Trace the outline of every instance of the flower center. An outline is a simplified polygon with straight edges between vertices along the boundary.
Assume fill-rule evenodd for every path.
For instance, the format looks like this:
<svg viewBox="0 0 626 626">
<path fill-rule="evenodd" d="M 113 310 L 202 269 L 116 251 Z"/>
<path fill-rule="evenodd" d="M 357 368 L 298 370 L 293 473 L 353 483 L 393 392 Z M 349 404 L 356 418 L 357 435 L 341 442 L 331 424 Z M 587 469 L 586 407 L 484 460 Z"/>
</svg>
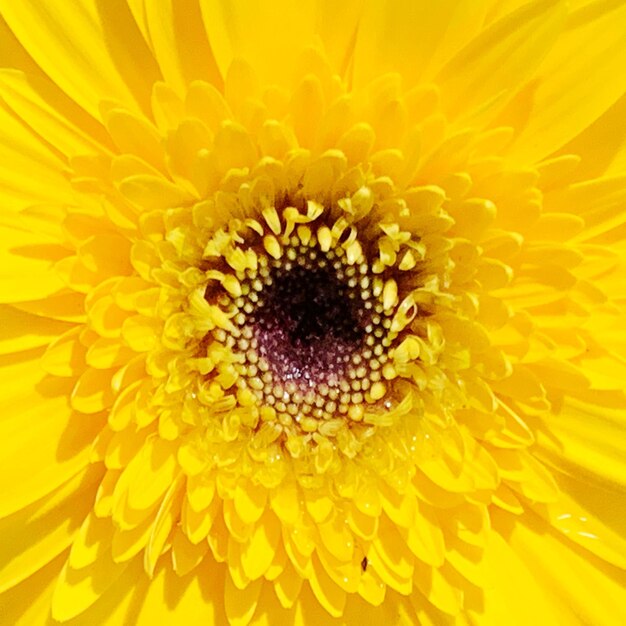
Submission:
<svg viewBox="0 0 626 626">
<path fill-rule="evenodd" d="M 187 306 L 193 321 L 189 328 L 198 339 L 195 367 L 207 377 L 198 386 L 197 396 L 225 408 L 239 405 L 241 414 L 232 419 L 244 421 L 263 441 L 285 436 L 287 445 L 307 433 L 336 439 L 344 453 L 354 455 L 351 437 L 357 422 L 367 425 L 388 425 L 411 404 L 400 400 L 399 376 L 421 378 L 424 372 L 418 361 L 423 353 L 432 363 L 435 357 L 437 335 L 427 323 L 428 305 L 437 277 L 430 277 L 424 262 L 426 246 L 392 220 L 370 222 L 362 200 L 371 197 L 361 189 L 353 197 L 341 199 L 329 208 L 296 195 L 275 206 L 260 207 L 255 215 L 232 218 L 203 241 L 201 276 L 207 279 L 204 287 L 193 287 Z M 424 303 L 424 316 L 418 314 L 418 299 Z M 179 327 L 172 323 L 172 333 Z"/>
<path fill-rule="evenodd" d="M 323 252 L 314 238 L 305 244 L 295 235 L 277 259 L 259 253 L 258 269 L 246 271 L 241 296 L 231 299 L 237 312 L 234 317 L 237 326 L 232 338 L 241 357 L 238 369 L 240 386 L 252 389 L 260 403 L 274 407 L 281 422 L 300 421 L 307 416 L 319 419 L 330 419 L 338 413 L 358 420 L 363 414 L 362 403 L 374 404 L 385 393 L 381 370 L 388 359 L 386 349 L 390 344 L 391 311 L 385 311 L 371 288 L 374 277 L 363 255 L 355 263 L 340 246 Z"/>
<path fill-rule="evenodd" d="M 332 270 L 328 268 L 326 262 L 313 259 L 312 263 L 304 263 L 291 269 L 276 268 L 272 282 L 264 291 L 257 309 L 251 318 L 258 341 L 260 354 L 268 360 L 275 375 L 284 381 L 294 380 L 302 387 L 313 387 L 343 374 L 346 364 L 355 350 L 360 345 L 364 332 L 362 327 L 365 310 L 354 302 L 354 295 Z"/>
</svg>

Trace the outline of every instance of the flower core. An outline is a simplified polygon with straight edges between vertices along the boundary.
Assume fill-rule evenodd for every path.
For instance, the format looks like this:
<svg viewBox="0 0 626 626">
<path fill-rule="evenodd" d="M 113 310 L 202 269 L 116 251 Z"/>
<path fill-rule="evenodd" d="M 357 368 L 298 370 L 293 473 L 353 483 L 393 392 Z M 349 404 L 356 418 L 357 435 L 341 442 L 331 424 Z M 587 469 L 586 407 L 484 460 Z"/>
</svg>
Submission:
<svg viewBox="0 0 626 626">
<path fill-rule="evenodd" d="M 331 229 L 322 222 L 317 228 L 303 225 L 280 242 L 272 236 L 261 237 L 257 232 L 256 266 L 237 273 L 236 278 L 241 284 L 234 294 L 222 295 L 217 299 L 236 326 L 228 334 L 220 328 L 213 335 L 238 354 L 238 387 L 251 389 L 261 404 L 274 408 L 282 425 L 290 425 L 293 419 L 307 429 L 313 427 L 310 418 L 329 419 L 338 414 L 357 420 L 363 417 L 362 403 L 374 404 L 386 394 L 383 372 L 390 377 L 390 370 L 383 367 L 388 360 L 387 352 L 397 334 L 390 330 L 397 300 L 397 284 L 393 278 L 385 282 L 382 276 L 374 274 L 353 232 L 343 239 L 347 249 L 339 244 L 331 245 Z M 245 252 L 256 250 L 253 243 Z"/>
</svg>

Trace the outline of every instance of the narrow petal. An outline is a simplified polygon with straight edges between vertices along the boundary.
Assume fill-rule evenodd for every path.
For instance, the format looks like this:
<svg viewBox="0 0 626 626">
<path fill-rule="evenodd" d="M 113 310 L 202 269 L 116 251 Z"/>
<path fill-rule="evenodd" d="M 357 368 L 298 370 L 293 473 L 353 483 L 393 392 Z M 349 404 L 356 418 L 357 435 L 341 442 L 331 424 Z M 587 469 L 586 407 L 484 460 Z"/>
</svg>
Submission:
<svg viewBox="0 0 626 626">
<path fill-rule="evenodd" d="M 0 93 L 11 109 L 39 134 L 42 141 L 50 144 L 68 157 L 87 151 L 102 151 L 110 148 L 110 142 L 102 126 L 69 98 L 49 79 L 35 75 L 28 75 L 15 70 L 3 69 L 0 73 Z"/>
<path fill-rule="evenodd" d="M 113 561 L 110 548 L 113 530 L 112 525 L 106 521 L 94 525 L 93 535 L 83 533 L 82 527 L 72 547 L 72 554 L 82 550 L 89 550 L 88 545 L 95 546 L 90 559 L 79 567 L 72 567 L 72 556 L 68 559 L 59 575 L 55 588 L 52 600 L 52 614 L 55 619 L 61 621 L 66 621 L 82 613 L 97 601 L 123 573 L 129 563 L 118 564 Z M 92 515 L 85 519 L 87 523 Z"/>
<path fill-rule="evenodd" d="M 626 503 L 621 493 L 604 489 L 598 485 L 587 483 L 577 477 L 565 475 L 555 471 L 554 476 L 561 491 L 558 501 L 544 506 L 539 505 L 534 507 L 536 512 L 567 538 L 585 548 L 600 558 L 626 571 Z"/>
<path fill-rule="evenodd" d="M 0 595 L 0 614 L 5 622 L 14 626 L 54 626 L 50 613 L 50 602 L 59 572 L 62 568 L 68 554 L 64 552 L 23 582 Z"/>
<path fill-rule="evenodd" d="M 461 116 L 466 118 L 497 100 L 501 105 L 503 100 L 510 97 L 510 90 L 530 76 L 554 43 L 562 28 L 565 16 L 565 3 L 559 0 L 535 0 L 491 25 L 455 56 L 442 70 L 437 79 L 445 107 L 454 117 Z"/>
<path fill-rule="evenodd" d="M 534 90 L 530 120 L 512 149 L 512 153 L 516 158 L 529 162 L 543 158 L 570 140 L 600 116 L 624 94 L 626 79 L 623 70 L 626 63 L 626 50 L 623 26 L 626 20 L 626 5 L 621 2 L 602 1 L 588 3 L 568 17 L 567 28 L 537 74 L 537 86 Z"/>
<path fill-rule="evenodd" d="M 39 317 L 19 310 L 7 305 L 0 305 L 0 316 L 2 323 L 0 327 L 0 354 L 8 354 L 40 347 L 48 344 L 62 334 L 73 327 L 73 325 L 58 321 Z"/>
<path fill-rule="evenodd" d="M 0 592 L 12 587 L 32 575 L 51 561 L 68 547 L 86 515 L 91 507 L 90 495 L 102 474 L 100 467 L 93 466 L 85 471 L 78 474 L 69 481 L 44 498 L 0 521 L 0 529 L 3 539 L 0 550 L 0 561 L 2 565 L 0 576 Z"/>
<path fill-rule="evenodd" d="M 344 75 L 350 59 L 355 37 L 362 17 L 362 13 L 365 0 L 349 0 L 338 3 L 331 0 L 317 0 L 316 5 L 317 14 L 316 25 L 316 31 L 324 44 L 324 48 L 329 58 L 332 68 L 340 74 Z"/>
<path fill-rule="evenodd" d="M 217 626 L 228 626 L 222 601 L 215 602 L 215 598 L 223 598 L 223 594 L 225 567 L 217 564 L 208 556 L 192 573 L 180 577 L 169 567 L 160 567 L 144 595 L 135 600 L 137 611 L 131 622 L 137 626 L 152 626 L 156 624 L 167 626 L 177 626 L 183 624 L 191 626 L 204 626 L 209 624 Z M 165 597 L 169 598 L 167 602 L 163 602 Z"/>
<path fill-rule="evenodd" d="M 0 198 L 4 211 L 14 211 L 35 204 L 48 204 L 56 202 L 74 204 L 76 195 L 62 173 L 64 162 L 56 152 L 42 142 L 37 134 L 19 119 L 6 103 L 0 100 Z M 33 179 L 37 180 L 37 185 L 32 184 Z"/>
<path fill-rule="evenodd" d="M 222 80 L 204 29 L 198 0 L 168 0 L 158 3 L 144 2 L 146 25 L 154 53 L 165 81 L 180 94 L 184 95 L 189 84 L 194 80 L 202 80 L 219 87 Z"/>
<path fill-rule="evenodd" d="M 62 289 L 64 285 L 54 269 L 55 262 L 67 255 L 67 250 L 57 245 L 51 244 L 48 239 L 39 235 L 0 225 L 0 241 L 3 245 L 0 249 L 0 301 L 7 302 L 16 302 L 42 299 Z"/>
<path fill-rule="evenodd" d="M 161 77 L 125 2 L 118 0 L 105 3 L 89 0 L 68 4 L 44 4 L 32 0 L 18 3 L 3 0 L 0 4 L 0 11 L 23 46 L 53 81 L 95 118 L 99 117 L 98 103 L 103 99 L 116 100 L 132 108 L 142 108 L 148 112 L 152 83 Z"/>
<path fill-rule="evenodd" d="M 232 1 L 228 0 L 200 0 L 205 27 L 222 76 L 226 75 L 234 58 L 245 58 L 252 66 L 262 80 L 268 84 L 277 83 L 290 84 L 296 61 L 300 52 L 313 43 L 315 17 L 314 2 L 307 0 L 295 4 L 286 0 L 265 0 L 252 4 L 243 0 Z M 280 36 L 272 36 L 271 32 L 280 33 Z"/>
<path fill-rule="evenodd" d="M 477 593 L 475 597 L 469 597 L 467 602 L 473 624 L 488 626 L 500 626 L 504 624 L 515 626 L 523 626 L 535 622 L 539 614 L 545 624 L 558 624 L 577 623 L 576 619 L 571 619 L 567 610 L 552 602 L 546 591 L 543 579 L 538 581 L 534 564 L 529 566 L 523 560 L 509 545 L 508 538 L 494 532 L 490 536 L 483 563 L 489 577 L 484 589 L 484 594 Z"/>
<path fill-rule="evenodd" d="M 505 527 L 504 514 L 494 522 L 503 529 L 503 534 L 513 554 L 511 561 L 518 561 L 533 577 L 551 603 L 562 615 L 561 620 L 547 623 L 570 623 L 605 624 L 609 626 L 618 626 L 626 622 L 626 572 L 589 555 L 586 551 L 575 547 L 553 531 L 537 517 L 527 515 L 510 529 Z"/>
<path fill-rule="evenodd" d="M 354 56 L 354 80 L 356 88 L 367 84 L 372 80 L 388 72 L 401 72 L 408 86 L 413 86 L 424 73 L 430 74 L 477 34 L 482 24 L 488 6 L 487 2 L 474 2 L 470 0 L 446 0 L 418 3 L 407 0 L 395 3 L 392 10 L 386 0 L 375 0 L 366 4 L 359 25 Z"/>
<path fill-rule="evenodd" d="M 95 417 L 86 421 L 73 413 L 68 406 L 68 382 L 43 375 L 39 362 L 39 351 L 0 358 L 4 373 L 3 382 L 0 386 L 0 406 L 4 412 L 9 408 L 20 407 L 19 412 L 11 411 L 0 423 L 0 439 L 6 443 L 1 460 L 0 490 L 3 494 L 0 509 L 0 516 L 7 515 L 35 501 L 56 488 L 87 465 L 91 443 L 102 425 L 101 419 Z"/>
<path fill-rule="evenodd" d="M 604 175 L 608 176 L 620 174 L 626 172 L 626 126 L 620 122 L 626 117 L 626 95 L 622 95 L 606 112 L 559 150 L 559 153 L 579 155 L 582 159 L 582 165 L 576 170 L 577 177 L 594 178 Z"/>
<path fill-rule="evenodd" d="M 623 407 L 623 398 L 621 392 L 590 391 L 577 397 L 570 397 L 565 400 L 557 414 L 550 416 L 537 436 L 538 452 L 551 464 L 574 476 L 578 475 L 588 480 L 608 485 L 612 489 L 623 490 L 626 483 L 626 460 L 623 443 L 624 439 L 625 417 Z"/>
</svg>

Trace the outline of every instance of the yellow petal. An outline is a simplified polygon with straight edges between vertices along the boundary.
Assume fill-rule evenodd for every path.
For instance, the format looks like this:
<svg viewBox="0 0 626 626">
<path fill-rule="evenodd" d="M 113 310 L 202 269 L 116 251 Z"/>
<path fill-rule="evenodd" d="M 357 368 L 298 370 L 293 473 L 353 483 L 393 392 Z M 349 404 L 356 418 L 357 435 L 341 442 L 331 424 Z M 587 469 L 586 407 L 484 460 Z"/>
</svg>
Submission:
<svg viewBox="0 0 626 626">
<path fill-rule="evenodd" d="M 488 27 L 450 61 L 443 69 L 436 80 L 441 90 L 444 109 L 454 116 L 468 117 L 474 112 L 498 99 L 510 97 L 510 89 L 519 85 L 531 74 L 555 41 L 564 23 L 566 4 L 558 0 L 536 0 L 523 6 Z"/>
<path fill-rule="evenodd" d="M 578 159 L 582 160 L 583 164 L 579 171 L 584 171 L 586 178 L 595 178 L 604 174 L 617 173 L 624 170 L 619 165 L 620 160 L 623 156 L 623 149 L 625 137 L 623 129 L 619 122 L 626 111 L 626 96 L 622 96 L 607 111 L 575 137 L 560 150 L 565 155 L 578 155 Z"/>
<path fill-rule="evenodd" d="M 224 582 L 225 572 L 223 567 L 217 565 L 212 559 L 208 558 L 190 573 L 180 577 L 169 567 L 160 567 L 154 577 L 135 598 L 135 604 L 125 617 L 126 622 L 131 622 L 137 626 L 153 626 L 157 624 L 165 626 L 177 626 L 181 624 L 192 626 L 200 626 L 210 624 L 222 625 L 227 623 L 223 603 L 208 601 L 207 590 L 211 589 L 211 597 L 224 598 Z M 126 584 L 131 587 L 136 585 L 137 578 L 145 577 L 142 571 L 133 578 L 129 575 Z M 165 597 L 170 598 L 169 602 L 164 602 Z"/>
<path fill-rule="evenodd" d="M 552 472 L 560 489 L 559 500 L 546 506 L 533 506 L 534 510 L 567 538 L 585 548 L 602 559 L 622 569 L 626 569 L 626 513 L 624 509 L 626 503 L 619 493 L 603 489 L 597 485 L 591 485 L 575 477 L 565 475 L 558 472 Z"/>
<path fill-rule="evenodd" d="M 286 483 L 284 482 L 275 489 L 273 489 L 269 495 L 270 499 L 270 507 L 284 524 L 291 524 L 295 523 L 299 516 L 300 510 L 300 499 L 297 486 L 294 482 Z"/>
<path fill-rule="evenodd" d="M 94 562 L 80 569 L 73 569 L 67 561 L 58 577 L 53 596 L 51 609 L 52 615 L 56 620 L 65 621 L 81 613 L 97 601 L 124 571 L 128 563 L 118 564 L 113 561 L 110 552 L 110 544 L 113 527 L 107 519 L 104 523 L 109 527 L 102 530 L 104 534 L 99 544 L 101 547 Z"/>
<path fill-rule="evenodd" d="M 351 560 L 354 552 L 354 539 L 347 525 L 343 516 L 335 514 L 327 521 L 318 525 L 322 544 L 325 546 L 329 553 L 333 555 L 336 559 L 342 562 L 347 562 Z"/>
<path fill-rule="evenodd" d="M 544 425 L 545 434 L 540 430 L 537 435 L 537 445 L 542 457 L 565 472 L 595 482 L 605 483 L 612 489 L 623 489 L 626 478 L 626 458 L 623 453 L 624 419 L 624 402 L 622 393 L 613 392 L 592 391 L 572 397 L 566 397 L 558 413 L 551 415 Z"/>
<path fill-rule="evenodd" d="M 117 147 L 120 153 L 133 155 L 141 159 L 158 170 L 164 170 L 162 139 L 156 128 L 143 117 L 132 113 L 120 108 L 113 108 L 104 114 L 104 121 L 111 138 Z"/>
<path fill-rule="evenodd" d="M 255 527 L 249 540 L 246 544 L 242 552 L 242 565 L 246 574 L 251 580 L 255 580 L 264 574 L 273 561 L 280 538 L 281 527 L 276 517 L 268 511 L 259 521 Z"/>
<path fill-rule="evenodd" d="M 406 1 L 395 4 L 392 11 L 384 0 L 367 2 L 358 29 L 354 63 L 355 82 L 357 86 L 366 85 L 372 80 L 388 72 L 401 72 L 408 86 L 414 85 L 425 71 L 430 75 L 458 49 L 479 31 L 487 8 L 486 3 L 471 2 L 466 0 L 444 0 L 434 3 L 417 3 Z"/>
<path fill-rule="evenodd" d="M 553 623 L 604 623 L 617 626 L 626 620 L 626 575 L 624 571 L 609 565 L 579 548 L 575 547 L 557 534 L 536 516 L 525 516 L 508 530 L 506 516 L 502 514 L 496 521 L 497 525 L 506 529 L 503 534 L 513 554 L 509 559 L 514 567 L 518 567 L 515 561 L 519 562 L 536 581 L 548 601 L 562 616 Z M 530 602 L 526 614 L 542 615 L 537 609 L 542 606 Z M 535 585 L 529 585 L 529 591 Z"/>
<path fill-rule="evenodd" d="M 88 151 L 107 151 L 110 145 L 110 141 L 100 125 L 74 102 L 69 98 L 49 79 L 33 74 L 25 74 L 16 70 L 4 69 L 0 73 L 0 92 L 9 106 L 48 142 L 67 156 L 71 156 Z"/>
<path fill-rule="evenodd" d="M 511 149 L 515 157 L 528 163 L 543 158 L 574 137 L 602 114 L 623 95 L 626 84 L 621 69 L 626 62 L 626 49 L 624 45 L 622 25 L 626 19 L 626 6 L 619 2 L 596 2 L 580 8 L 569 15 L 567 28 L 540 68 L 537 77 L 538 86 L 533 95 L 533 108 L 529 122 Z M 589 77 L 584 81 L 579 80 L 582 75 Z"/>
<path fill-rule="evenodd" d="M 136 457 L 125 471 L 133 473 L 133 479 L 129 486 L 128 503 L 133 509 L 142 510 L 152 506 L 156 501 L 160 499 L 173 482 L 177 471 L 177 467 L 174 446 L 154 436 L 144 446 L 141 454 Z"/>
<path fill-rule="evenodd" d="M 446 613 L 453 615 L 458 614 L 462 604 L 462 591 L 455 586 L 453 578 L 449 572 L 449 567 L 435 568 L 423 565 L 417 562 L 415 570 L 414 581 L 417 587 L 427 600 L 440 610 Z"/>
<path fill-rule="evenodd" d="M 312 574 L 309 583 L 314 594 L 318 601 L 328 612 L 333 617 L 340 617 L 343 613 L 347 596 L 346 592 L 337 585 L 327 574 L 324 567 L 315 556 L 313 560 Z"/>
<path fill-rule="evenodd" d="M 370 540 L 376 535 L 378 526 L 378 517 L 374 517 L 364 514 L 357 507 L 352 506 L 347 514 L 347 522 L 350 528 L 355 535 L 363 539 Z"/>
<path fill-rule="evenodd" d="M 208 544 L 204 541 L 197 544 L 191 543 L 179 526 L 174 531 L 172 543 L 172 565 L 175 571 L 180 577 L 190 572 L 200 564 L 204 558 L 208 550 Z"/>
<path fill-rule="evenodd" d="M 72 328 L 56 338 L 47 348 L 41 359 L 41 366 L 43 370 L 55 376 L 68 377 L 77 376 L 82 373 L 85 368 L 85 356 L 86 352 L 85 348 L 80 341 L 81 328 Z"/>
<path fill-rule="evenodd" d="M 385 516 L 381 516 L 379 527 L 379 533 L 372 543 L 372 546 L 375 550 L 378 556 L 384 561 L 388 568 L 392 569 L 399 578 L 411 579 L 414 569 L 414 560 L 411 552 L 406 549 L 406 545 L 398 530 L 390 520 Z"/>
<path fill-rule="evenodd" d="M 144 597 L 147 584 L 149 580 L 141 568 L 139 563 L 137 559 L 124 570 L 120 576 L 115 578 L 97 602 L 89 607 L 74 620 L 79 623 L 83 621 L 92 624 L 103 624 L 108 622 L 112 624 L 122 624 L 129 619 L 134 619 L 136 614 L 137 598 Z"/>
<path fill-rule="evenodd" d="M 7 354 L 39 347 L 48 344 L 57 337 L 73 327 L 73 325 L 28 314 L 6 305 L 0 305 L 0 318 L 2 322 L 0 329 L 0 354 Z"/>
<path fill-rule="evenodd" d="M 218 508 L 216 505 L 208 506 L 195 511 L 191 506 L 188 499 L 183 502 L 181 521 L 182 528 L 189 540 L 194 544 L 198 544 L 206 538 L 214 521 L 213 516 L 213 511 Z"/>
<path fill-rule="evenodd" d="M 476 598 L 467 598 L 472 619 L 488 626 L 500 626 L 504 624 L 515 626 L 523 626 L 534 622 L 550 624 L 559 624 L 576 623 L 578 618 L 573 618 L 561 609 L 552 599 L 547 591 L 544 578 L 538 579 L 535 565 L 528 567 L 510 546 L 507 537 L 493 532 L 489 539 L 483 561 L 483 565 L 489 577 L 484 589 L 484 593 Z M 522 595 L 520 589 L 525 590 Z"/>
<path fill-rule="evenodd" d="M 202 13 L 209 40 L 222 76 L 225 76 L 233 59 L 242 58 L 250 63 L 261 79 L 267 84 L 277 83 L 289 84 L 299 53 L 313 43 L 314 13 L 314 3 L 307 0 L 296 5 L 283 0 L 269 2 L 265 0 L 257 3 L 253 6 L 244 1 L 213 2 L 206 0 L 201 0 Z M 276 37 L 268 37 L 267 33 L 272 31 L 281 33 Z M 263 50 L 263 54 L 258 54 L 258 50 Z"/>
<path fill-rule="evenodd" d="M 291 608 L 298 597 L 303 583 L 303 579 L 295 570 L 291 564 L 287 564 L 287 566 L 274 583 L 274 590 L 281 604 L 285 608 Z"/>
<path fill-rule="evenodd" d="M 442 565 L 444 561 L 445 551 L 444 536 L 435 513 L 432 508 L 423 503 L 419 502 L 414 524 L 406 530 L 402 529 L 400 532 L 405 539 L 408 548 L 418 559 L 432 566 L 438 567 Z"/>
<path fill-rule="evenodd" d="M 157 4 L 145 3 L 145 20 L 150 42 L 165 81 L 180 94 L 184 94 L 189 83 L 195 79 L 219 86 L 222 81 L 202 23 L 202 17 L 197 0 L 170 0 Z"/>
<path fill-rule="evenodd" d="M 68 566 L 77 570 L 82 569 L 94 564 L 99 559 L 101 554 L 105 554 L 109 548 L 111 543 L 113 530 L 109 519 L 100 519 L 91 513 L 83 519 L 79 532 L 72 545 L 68 559 Z"/>
<path fill-rule="evenodd" d="M 367 550 L 368 567 L 386 586 L 403 595 L 407 595 L 411 593 L 413 587 L 413 583 L 411 577 L 407 577 L 396 573 L 393 567 L 389 566 L 387 560 L 380 555 L 375 545 L 371 545 Z"/>
<path fill-rule="evenodd" d="M 262 587 L 266 582 L 261 579 L 255 581 L 251 583 L 242 590 L 236 588 L 232 583 L 230 576 L 226 576 L 224 595 L 225 609 L 230 626 L 247 626 L 255 612 Z"/>
<path fill-rule="evenodd" d="M 92 291 L 87 301 L 89 327 L 98 334 L 103 337 L 114 339 L 119 337 L 124 323 L 128 317 L 128 314 L 116 305 L 113 296 L 109 295 L 105 295 L 99 298 L 96 297 L 96 292 Z"/>
<path fill-rule="evenodd" d="M 84 299 L 83 295 L 72 291 L 68 291 L 48 296 L 45 300 L 38 300 L 27 302 L 14 303 L 15 308 L 41 317 L 76 323 L 85 323 Z"/>
<path fill-rule="evenodd" d="M 124 347 L 118 340 L 105 337 L 99 337 L 95 342 L 90 345 L 85 356 L 86 364 L 97 369 L 109 369 L 126 363 L 134 356 L 133 352 Z"/>
<path fill-rule="evenodd" d="M 113 432 L 108 441 L 105 456 L 105 462 L 107 467 L 111 469 L 118 469 L 125 468 L 130 462 L 140 451 L 146 439 L 154 430 L 154 425 L 141 429 L 127 429 L 121 432 Z"/>
<path fill-rule="evenodd" d="M 5 444 L 0 463 L 0 490 L 3 494 L 0 505 L 0 517 L 9 514 L 35 501 L 59 486 L 87 465 L 90 445 L 102 426 L 102 420 L 95 417 L 91 420 L 85 421 L 69 409 L 67 399 L 70 390 L 67 382 L 42 375 L 37 356 L 28 358 L 0 357 L 5 382 L 0 386 L 0 404 L 4 417 L 0 424 L 0 437 Z"/>
<path fill-rule="evenodd" d="M 67 251 L 59 246 L 47 243 L 41 236 L 0 225 L 0 241 L 2 245 L 0 249 L 0 302 L 16 302 L 41 299 L 53 294 L 63 288 L 64 283 L 54 270 L 55 262 L 67 255 Z"/>
<path fill-rule="evenodd" d="M 5 211 L 9 210 L 13 211 L 30 206 L 34 203 L 44 203 L 57 202 L 74 204 L 77 195 L 63 175 L 63 158 L 54 150 L 45 145 L 36 133 L 17 120 L 15 115 L 6 104 L 0 102 L 0 183 L 0 196 Z M 33 177 L 38 181 L 38 185 L 32 185 Z"/>
<path fill-rule="evenodd" d="M 144 566 L 149 576 L 152 576 L 159 558 L 170 545 L 170 535 L 180 516 L 181 507 L 184 496 L 184 478 L 181 472 L 172 480 L 170 485 L 164 496 L 154 521 L 146 550 L 144 554 Z"/>
<path fill-rule="evenodd" d="M 562 210 L 574 213 L 585 220 L 585 228 L 578 234 L 577 239 L 584 241 L 610 232 L 623 224 L 623 212 L 619 209 L 622 205 L 625 192 L 624 182 L 626 178 L 621 171 L 619 175 L 583 181 L 554 191 L 546 195 L 545 201 L 550 210 Z"/>
<path fill-rule="evenodd" d="M 122 325 L 122 337 L 130 347 L 137 352 L 145 352 L 150 350 L 157 345 L 162 329 L 160 321 L 153 318 L 141 315 L 138 315 L 127 318 Z"/>
<path fill-rule="evenodd" d="M 234 503 L 236 512 L 244 523 L 249 524 L 254 523 L 260 518 L 264 511 L 267 499 L 267 492 L 265 488 L 255 485 L 250 481 L 240 481 L 237 486 L 235 493 Z"/>
<path fill-rule="evenodd" d="M 125 178 L 120 184 L 119 188 L 122 194 L 134 203 L 143 209 L 148 210 L 169 208 L 183 205 L 189 202 L 192 198 L 186 191 L 175 185 L 163 177 L 158 177 L 150 175 L 141 174 Z"/>
<path fill-rule="evenodd" d="M 113 402 L 113 392 L 111 388 L 111 377 L 114 370 L 99 370 L 92 368 L 87 368 L 77 381 L 71 395 L 71 403 L 73 408 L 78 411 L 89 414 L 98 412 L 110 406 Z"/>
<path fill-rule="evenodd" d="M 23 46 L 48 75 L 72 98 L 98 119 L 98 105 L 102 99 L 117 100 L 133 108 L 142 107 L 149 111 L 150 86 L 160 76 L 128 9 L 119 5 L 103 7 L 93 0 L 81 0 L 79 7 L 67 5 L 44 6 L 36 2 L 27 1 L 17 5 L 11 2 L 3 2 L 0 6 L 3 16 Z M 123 59 L 133 59 L 133 63 L 123 63 Z"/>
<path fill-rule="evenodd" d="M 0 521 L 0 531 L 3 537 L 0 559 L 3 565 L 0 575 L 0 592 L 12 587 L 30 576 L 51 561 L 68 547 L 90 508 L 90 495 L 101 475 L 101 470 L 93 465 L 89 470 L 78 474 L 49 495 Z"/>
<path fill-rule="evenodd" d="M 363 0 L 349 0 L 339 4 L 330 0 L 316 1 L 316 31 L 324 44 L 324 49 L 329 58 L 333 70 L 341 75 L 345 73 L 349 60 L 351 42 L 360 20 L 363 6 Z"/>
<path fill-rule="evenodd" d="M 25 581 L 0 595 L 0 608 L 3 620 L 14 626 L 46 626 L 50 624 L 50 603 L 54 587 L 59 573 L 67 557 L 66 553 L 62 553 L 48 564 L 32 575 Z"/>
</svg>

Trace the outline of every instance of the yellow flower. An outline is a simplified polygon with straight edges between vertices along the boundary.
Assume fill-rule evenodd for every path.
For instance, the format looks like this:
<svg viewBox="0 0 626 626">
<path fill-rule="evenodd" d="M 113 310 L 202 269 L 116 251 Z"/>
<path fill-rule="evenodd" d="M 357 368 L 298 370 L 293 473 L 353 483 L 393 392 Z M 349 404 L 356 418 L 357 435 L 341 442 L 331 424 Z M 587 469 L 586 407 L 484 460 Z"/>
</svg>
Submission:
<svg viewBox="0 0 626 626">
<path fill-rule="evenodd" d="M 626 431 L 624 298 L 626 223 L 626 3 L 608 0 L 282 1 L 1 0 L 0 10 L 0 296 L 1 322 L 0 621 L 6 625 L 73 624 L 509 625 L 626 624 Z"/>
</svg>

